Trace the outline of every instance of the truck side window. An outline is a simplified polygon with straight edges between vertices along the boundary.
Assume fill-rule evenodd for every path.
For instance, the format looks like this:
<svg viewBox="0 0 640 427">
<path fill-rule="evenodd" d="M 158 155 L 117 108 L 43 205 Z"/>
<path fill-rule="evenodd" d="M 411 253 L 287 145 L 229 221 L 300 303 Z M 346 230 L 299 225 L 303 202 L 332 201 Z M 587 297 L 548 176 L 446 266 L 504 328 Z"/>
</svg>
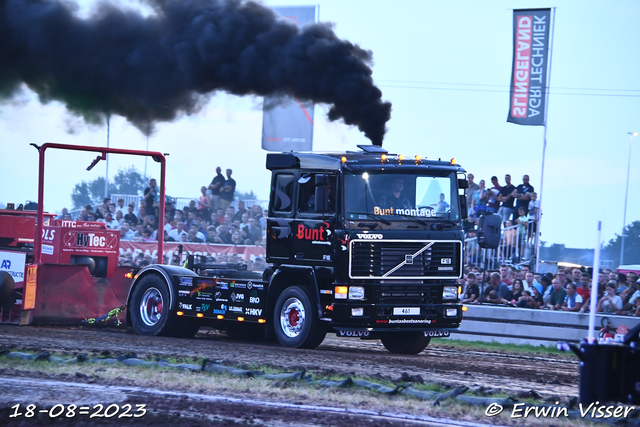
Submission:
<svg viewBox="0 0 640 427">
<path fill-rule="evenodd" d="M 337 179 L 335 175 L 329 175 L 321 173 L 310 173 L 306 174 L 302 174 L 298 181 L 299 185 L 298 212 L 304 216 L 309 215 L 315 216 L 324 214 L 333 215 L 336 211 L 336 190 Z M 316 203 L 316 197 L 323 197 L 326 204 Z"/>
<path fill-rule="evenodd" d="M 293 174 L 278 174 L 276 178 L 274 196 L 273 211 L 281 213 L 290 213 L 292 210 L 292 204 L 294 188 L 295 178 Z"/>
</svg>

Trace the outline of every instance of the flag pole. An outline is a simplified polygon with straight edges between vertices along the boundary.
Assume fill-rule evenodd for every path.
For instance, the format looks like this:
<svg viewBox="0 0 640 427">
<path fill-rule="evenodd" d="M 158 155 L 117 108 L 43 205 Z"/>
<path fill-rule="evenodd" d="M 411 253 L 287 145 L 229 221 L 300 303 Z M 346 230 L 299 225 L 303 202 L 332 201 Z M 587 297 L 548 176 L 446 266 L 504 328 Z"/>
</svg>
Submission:
<svg viewBox="0 0 640 427">
<path fill-rule="evenodd" d="M 547 116 L 549 96 L 549 86 L 551 73 L 553 46 L 553 41 L 555 33 L 555 23 L 556 7 L 552 8 L 552 21 L 550 42 L 549 49 L 549 60 L 547 78 L 545 92 L 545 103 L 543 145 L 541 168 L 541 181 L 539 195 L 538 194 L 539 205 L 535 219 L 537 226 L 535 237 L 535 267 L 536 271 L 539 271 L 540 261 L 540 246 L 541 224 L 542 211 L 543 191 L 546 150 L 547 144 Z"/>
</svg>

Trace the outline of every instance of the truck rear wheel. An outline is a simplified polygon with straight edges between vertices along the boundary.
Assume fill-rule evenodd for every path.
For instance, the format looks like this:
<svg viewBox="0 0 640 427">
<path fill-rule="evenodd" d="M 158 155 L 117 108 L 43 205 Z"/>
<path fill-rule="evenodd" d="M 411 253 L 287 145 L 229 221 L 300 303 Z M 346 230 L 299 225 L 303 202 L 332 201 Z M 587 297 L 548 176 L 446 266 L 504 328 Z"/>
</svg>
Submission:
<svg viewBox="0 0 640 427">
<path fill-rule="evenodd" d="M 169 302 L 170 302 L 168 285 L 164 279 L 156 275 L 151 274 L 142 278 L 134 290 L 129 307 L 132 324 L 135 331 L 141 335 L 161 335 L 170 336 L 173 329 L 169 317 Z"/>
<path fill-rule="evenodd" d="M 324 340 L 327 330 L 326 324 L 319 319 L 317 311 L 312 299 L 308 293 L 303 287 L 295 286 L 286 289 L 281 293 L 277 300 L 274 311 L 274 327 L 276 336 L 282 345 L 286 347 L 301 348 L 316 348 Z"/>
<path fill-rule="evenodd" d="M 381 335 L 381 341 L 385 348 L 392 353 L 399 354 L 417 354 L 423 351 L 428 345 L 431 338 L 424 335 L 424 332 L 419 332 L 407 331 L 405 332 L 400 331 L 396 332 L 386 332 Z"/>
</svg>

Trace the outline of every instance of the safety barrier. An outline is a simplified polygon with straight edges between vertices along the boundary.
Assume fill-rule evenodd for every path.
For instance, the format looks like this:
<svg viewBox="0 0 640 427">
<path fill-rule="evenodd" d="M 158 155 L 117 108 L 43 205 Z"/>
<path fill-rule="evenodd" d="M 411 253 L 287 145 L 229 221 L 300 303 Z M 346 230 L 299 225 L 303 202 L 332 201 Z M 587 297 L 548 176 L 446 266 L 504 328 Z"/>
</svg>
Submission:
<svg viewBox="0 0 640 427">
<path fill-rule="evenodd" d="M 559 341 L 578 343 L 588 336 L 589 313 L 576 313 L 559 311 L 506 307 L 491 305 L 468 305 L 463 317 L 459 331 L 451 333 L 451 338 L 469 341 L 475 341 L 554 346 Z M 630 329 L 640 323 L 640 318 L 627 316 L 596 314 L 596 335 L 601 328 L 609 322 L 614 331 L 617 326 L 624 325 Z"/>
<path fill-rule="evenodd" d="M 502 264 L 509 265 L 527 264 L 534 254 L 535 249 L 533 239 L 529 239 L 526 234 L 522 236 L 518 234 L 519 225 L 503 228 L 498 249 L 486 249 L 480 248 L 477 242 L 477 237 L 469 238 L 465 239 L 465 265 L 474 265 L 488 269 L 498 269 Z"/>
</svg>

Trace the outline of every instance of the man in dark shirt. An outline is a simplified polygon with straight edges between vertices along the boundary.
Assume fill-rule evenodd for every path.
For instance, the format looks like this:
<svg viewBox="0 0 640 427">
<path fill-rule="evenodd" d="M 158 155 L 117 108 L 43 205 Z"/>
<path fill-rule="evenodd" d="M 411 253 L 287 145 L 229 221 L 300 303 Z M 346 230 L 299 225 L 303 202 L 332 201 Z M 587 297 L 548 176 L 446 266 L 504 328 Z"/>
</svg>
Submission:
<svg viewBox="0 0 640 427">
<path fill-rule="evenodd" d="M 138 222 L 138 217 L 134 214 L 133 209 L 134 211 L 134 205 L 130 203 L 127 207 L 127 212 L 124 216 L 125 221 L 129 221 L 134 229 Z"/>
<path fill-rule="evenodd" d="M 523 183 L 516 187 L 515 192 L 513 195 L 516 200 L 515 210 L 513 211 L 514 221 L 518 215 L 518 209 L 523 208 L 525 212 L 525 216 L 528 212 L 528 207 L 530 199 L 530 193 L 535 191 L 533 186 L 529 184 L 529 176 L 524 174 L 523 179 Z"/>
<path fill-rule="evenodd" d="M 210 206 L 210 210 L 214 211 L 219 207 L 220 193 L 221 190 L 224 185 L 225 181 L 224 177 L 221 173 L 221 168 L 218 166 L 216 169 L 216 175 L 213 179 L 211 183 L 208 187 L 210 189 L 212 198 L 212 206 Z"/>
<path fill-rule="evenodd" d="M 396 178 L 392 183 L 391 192 L 386 195 L 381 197 L 380 202 L 380 209 L 387 209 L 391 208 L 398 209 L 411 209 L 411 205 L 409 200 L 405 197 L 402 194 L 404 183 L 402 178 Z"/>
<path fill-rule="evenodd" d="M 144 190 L 144 194 L 145 210 L 147 215 L 154 215 L 154 206 L 153 208 L 155 198 L 158 192 L 156 180 L 152 178 L 149 183 L 149 187 Z"/>
<path fill-rule="evenodd" d="M 233 200 L 236 186 L 236 181 L 231 177 L 232 173 L 232 169 L 227 169 L 226 172 L 227 178 L 220 192 L 219 207 L 225 212 Z"/>
<path fill-rule="evenodd" d="M 514 200 L 512 193 L 516 188 L 511 184 L 511 177 L 509 174 L 505 174 L 505 180 L 506 184 L 500 189 L 499 198 L 502 203 L 499 209 L 498 213 L 502 218 L 504 224 L 511 216 L 513 214 Z"/>
</svg>

